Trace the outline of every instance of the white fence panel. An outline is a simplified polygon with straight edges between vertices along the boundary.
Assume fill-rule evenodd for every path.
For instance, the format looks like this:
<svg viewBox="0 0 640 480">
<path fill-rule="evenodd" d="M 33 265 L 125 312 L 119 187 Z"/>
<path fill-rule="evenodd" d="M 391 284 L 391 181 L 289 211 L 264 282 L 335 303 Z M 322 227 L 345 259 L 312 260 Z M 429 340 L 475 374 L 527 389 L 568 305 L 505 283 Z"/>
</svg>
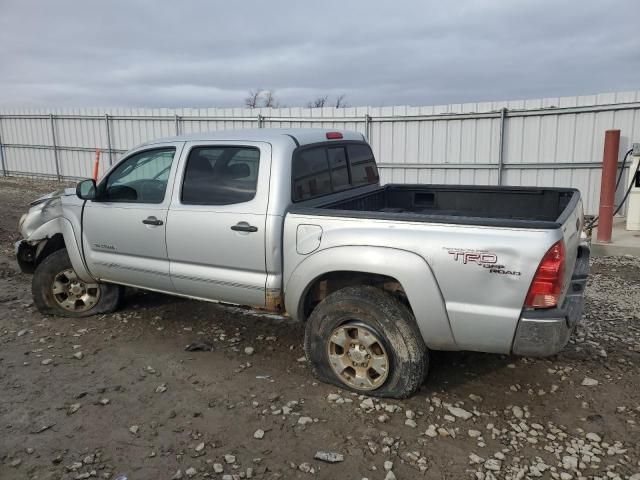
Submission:
<svg viewBox="0 0 640 480">
<path fill-rule="evenodd" d="M 111 162 L 117 162 L 126 150 L 152 139 L 199 132 L 251 128 L 333 128 L 359 131 L 368 139 L 378 160 L 382 182 L 496 185 L 571 186 L 582 190 L 586 213 L 596 213 L 599 196 L 599 185 L 604 133 L 608 129 L 621 129 L 621 157 L 633 142 L 640 142 L 640 91 L 633 91 L 584 96 L 415 107 L 400 106 L 332 108 L 185 108 L 181 109 L 149 108 L 0 110 L 0 155 L 4 174 L 73 178 L 87 177 L 92 173 L 96 147 L 102 150 L 100 173 L 104 172 Z"/>
<path fill-rule="evenodd" d="M 53 177 L 57 176 L 56 171 L 54 155 L 52 150 L 35 148 L 31 149 L 11 147 L 4 147 L 4 156 L 6 157 L 5 166 L 5 170 L 8 174 L 34 176 Z"/>
</svg>

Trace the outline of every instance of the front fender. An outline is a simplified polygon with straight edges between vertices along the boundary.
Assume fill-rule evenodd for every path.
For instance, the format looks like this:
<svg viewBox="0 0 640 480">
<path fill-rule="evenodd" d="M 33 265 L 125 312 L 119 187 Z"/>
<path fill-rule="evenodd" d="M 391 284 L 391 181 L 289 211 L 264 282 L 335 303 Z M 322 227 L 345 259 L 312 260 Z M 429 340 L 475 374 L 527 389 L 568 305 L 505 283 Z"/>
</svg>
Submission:
<svg viewBox="0 0 640 480">
<path fill-rule="evenodd" d="M 84 263 L 82 254 L 78 244 L 74 229 L 70 221 L 63 217 L 57 217 L 43 224 L 34 230 L 25 240 L 30 243 L 35 244 L 41 242 L 50 238 L 57 234 L 62 234 L 69 257 L 74 270 L 80 279 L 86 282 L 95 282 L 96 280 L 91 276 Z"/>
<path fill-rule="evenodd" d="M 436 280 L 430 267 L 423 257 L 408 251 L 385 247 L 359 246 L 345 246 L 324 249 L 308 256 L 293 270 L 286 284 L 284 293 L 286 310 L 295 318 L 303 319 L 304 298 L 312 284 L 322 275 L 338 271 L 351 271 L 384 275 L 392 277 L 399 281 L 407 296 L 425 344 L 431 349 L 446 350 L 456 350 L 457 346 L 450 325 L 443 298 Z"/>
</svg>

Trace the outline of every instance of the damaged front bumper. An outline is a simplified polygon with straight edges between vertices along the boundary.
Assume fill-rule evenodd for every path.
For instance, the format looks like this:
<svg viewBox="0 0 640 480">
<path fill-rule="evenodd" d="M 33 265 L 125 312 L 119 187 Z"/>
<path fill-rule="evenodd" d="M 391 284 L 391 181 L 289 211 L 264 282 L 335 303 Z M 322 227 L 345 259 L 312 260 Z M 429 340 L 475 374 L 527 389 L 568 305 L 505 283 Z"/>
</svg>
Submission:
<svg viewBox="0 0 640 480">
<path fill-rule="evenodd" d="M 514 339 L 512 350 L 513 354 L 525 356 L 548 356 L 558 353 L 568 342 L 571 334 L 582 318 L 584 306 L 584 295 L 589 268 L 590 248 L 584 244 L 579 247 L 576 263 L 567 294 L 563 303 L 562 307 L 540 310 L 524 310 L 520 319 Z"/>
<path fill-rule="evenodd" d="M 14 248 L 17 261 L 20 268 L 24 273 L 33 273 L 37 264 L 37 259 L 48 240 L 47 236 L 34 237 L 35 232 L 48 222 L 62 216 L 61 198 L 65 195 L 71 195 L 71 192 L 65 192 L 65 190 L 58 190 L 42 197 L 30 203 L 30 207 L 29 211 L 21 216 L 18 223 L 18 230 L 23 238 L 15 243 Z"/>
<path fill-rule="evenodd" d="M 25 273 L 31 274 L 35 271 L 37 254 L 37 246 L 30 243 L 23 239 L 15 243 L 14 248 L 17 262 L 22 272 Z"/>
</svg>

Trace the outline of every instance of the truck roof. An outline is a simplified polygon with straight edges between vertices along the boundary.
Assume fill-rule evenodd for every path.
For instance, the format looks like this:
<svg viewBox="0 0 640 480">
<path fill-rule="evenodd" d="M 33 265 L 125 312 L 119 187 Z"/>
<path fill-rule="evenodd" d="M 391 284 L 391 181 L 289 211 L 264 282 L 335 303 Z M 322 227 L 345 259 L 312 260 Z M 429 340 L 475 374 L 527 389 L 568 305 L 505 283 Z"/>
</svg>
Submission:
<svg viewBox="0 0 640 480">
<path fill-rule="evenodd" d="M 364 136 L 359 132 L 335 129 L 319 128 L 289 128 L 285 129 L 275 128 L 258 128 L 254 129 L 224 130 L 209 132 L 202 132 L 165 138 L 155 139 L 142 145 L 151 145 L 157 143 L 183 141 L 206 141 L 215 140 L 260 141 L 272 143 L 284 141 L 294 141 L 301 145 L 316 143 L 327 141 L 327 132 L 340 132 L 343 136 L 343 140 L 351 140 L 364 141 Z M 317 121 L 323 121 L 320 117 Z"/>
</svg>

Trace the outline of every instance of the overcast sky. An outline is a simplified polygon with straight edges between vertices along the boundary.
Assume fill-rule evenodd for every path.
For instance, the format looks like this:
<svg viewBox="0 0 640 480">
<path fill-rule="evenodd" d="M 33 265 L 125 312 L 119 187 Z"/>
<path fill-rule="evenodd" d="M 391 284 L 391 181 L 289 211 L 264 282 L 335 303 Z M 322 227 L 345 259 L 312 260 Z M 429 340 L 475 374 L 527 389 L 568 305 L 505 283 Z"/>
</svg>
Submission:
<svg viewBox="0 0 640 480">
<path fill-rule="evenodd" d="M 295 1 L 81 0 L 0 0 L 0 106 L 241 106 L 249 90 L 258 87 L 273 89 L 279 101 L 286 106 L 303 105 L 318 95 L 346 94 L 349 105 L 418 105 L 560 96 L 640 89 L 640 0 L 520 1 L 512 0 L 456 1 Z"/>
</svg>

